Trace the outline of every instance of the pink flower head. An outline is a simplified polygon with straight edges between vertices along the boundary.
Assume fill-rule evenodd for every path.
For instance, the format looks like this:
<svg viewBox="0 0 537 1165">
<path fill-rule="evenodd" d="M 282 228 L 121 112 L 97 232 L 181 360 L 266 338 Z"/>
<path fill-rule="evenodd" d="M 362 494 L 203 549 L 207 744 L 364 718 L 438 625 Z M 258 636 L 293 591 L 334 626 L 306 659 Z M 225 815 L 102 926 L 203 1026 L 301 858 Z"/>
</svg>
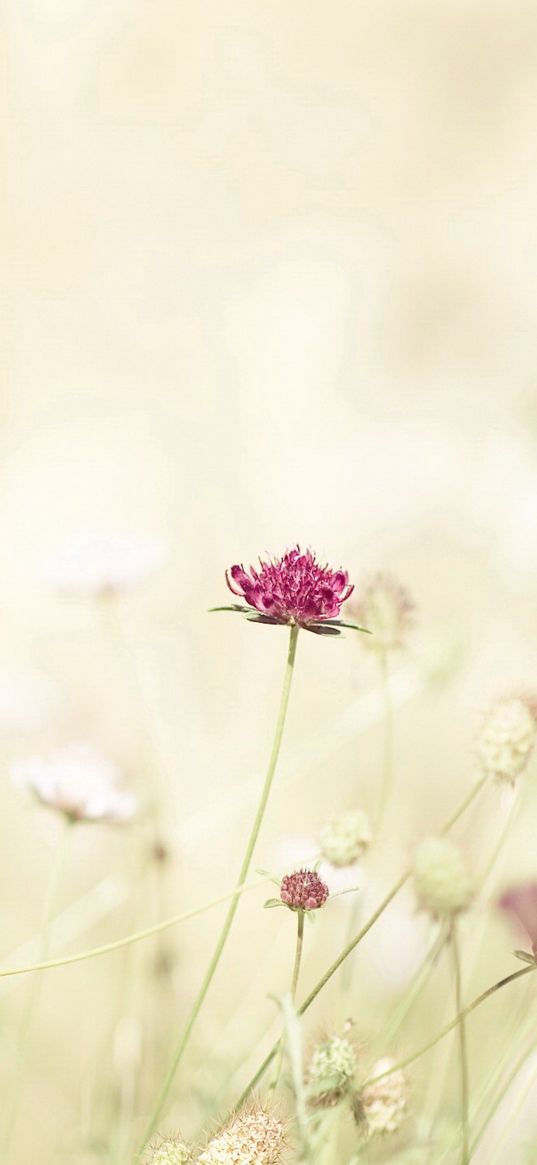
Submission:
<svg viewBox="0 0 537 1165">
<path fill-rule="evenodd" d="M 517 886 L 503 894 L 498 903 L 499 907 L 514 920 L 515 924 L 526 932 L 531 941 L 533 953 L 537 959 L 537 882 Z"/>
<path fill-rule="evenodd" d="M 342 605 L 354 590 L 346 571 L 319 564 L 311 551 L 302 552 L 298 545 L 279 558 L 266 561 L 259 559 L 259 569 L 251 566 L 248 572 L 242 565 L 234 565 L 226 573 L 227 584 L 233 593 L 245 600 L 248 608 L 233 607 L 246 613 L 250 607 L 258 614 L 248 616 L 255 621 L 276 624 L 295 625 L 318 633 L 339 634 L 339 619 Z"/>
<path fill-rule="evenodd" d="M 307 911 L 319 909 L 326 901 L 329 895 L 328 887 L 315 871 L 302 869 L 294 873 L 284 876 L 281 882 L 280 896 L 283 903 L 293 910 L 300 910 Z"/>
</svg>

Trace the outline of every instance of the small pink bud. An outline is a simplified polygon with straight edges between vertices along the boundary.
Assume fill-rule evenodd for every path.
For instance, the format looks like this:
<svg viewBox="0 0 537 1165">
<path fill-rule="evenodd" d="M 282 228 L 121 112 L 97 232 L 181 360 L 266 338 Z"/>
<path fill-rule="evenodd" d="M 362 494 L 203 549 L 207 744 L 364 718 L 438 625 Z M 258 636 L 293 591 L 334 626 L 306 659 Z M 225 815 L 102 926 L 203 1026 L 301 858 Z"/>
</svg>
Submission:
<svg viewBox="0 0 537 1165">
<path fill-rule="evenodd" d="M 315 871 L 302 869 L 294 873 L 287 875 L 282 879 L 280 896 L 282 900 L 290 909 L 308 911 L 319 909 L 326 901 L 329 895 L 328 887 L 322 880 Z"/>
</svg>

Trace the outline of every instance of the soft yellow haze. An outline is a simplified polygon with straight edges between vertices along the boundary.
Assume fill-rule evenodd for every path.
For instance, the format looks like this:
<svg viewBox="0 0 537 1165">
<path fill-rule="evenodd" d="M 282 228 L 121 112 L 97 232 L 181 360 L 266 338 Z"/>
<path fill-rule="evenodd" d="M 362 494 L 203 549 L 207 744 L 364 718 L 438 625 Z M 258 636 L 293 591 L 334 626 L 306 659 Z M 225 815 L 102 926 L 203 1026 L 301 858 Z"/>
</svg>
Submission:
<svg viewBox="0 0 537 1165">
<path fill-rule="evenodd" d="M 11 785 L 8 766 L 16 759 L 83 739 L 111 755 L 144 801 L 148 767 L 158 771 L 170 860 L 161 897 L 141 879 L 140 854 L 125 832 L 83 828 L 72 840 L 57 909 L 72 911 L 53 949 L 81 950 L 231 890 L 270 743 L 287 632 L 206 611 L 227 599 L 224 568 L 300 541 L 359 579 L 375 568 L 391 569 L 413 593 L 419 610 L 410 655 L 396 662 L 397 790 L 388 818 L 386 846 L 365 876 L 368 903 L 386 889 L 422 833 L 432 833 L 462 797 L 473 773 L 472 740 L 482 707 L 496 695 L 537 685 L 537 6 L 522 0 L 233 0 L 4 0 L 0 15 L 1 187 L 0 542 L 1 965 L 34 958 L 43 887 L 58 839 L 58 823 Z M 135 947 L 128 995 L 121 996 L 126 963 L 117 955 L 45 975 L 10 1165 L 129 1165 L 128 1149 L 202 975 L 220 915 L 218 911 L 167 935 L 173 970 L 144 995 L 143 974 L 154 962 L 156 946 Z M 382 750 L 376 661 L 351 634 L 339 642 L 299 636 L 295 690 L 277 783 L 254 864 L 282 873 L 334 809 L 373 806 Z M 292 927 L 285 911 L 262 912 L 265 891 L 254 891 L 241 905 L 229 948 L 175 1091 L 166 1124 L 193 1135 L 238 1095 L 277 1021 L 269 994 L 285 990 L 292 957 Z M 126 533 L 161 542 L 165 561 L 120 604 L 120 630 L 92 602 L 59 596 L 46 581 L 49 558 L 82 535 Z M 410 975 L 430 936 L 410 893 L 364 951 L 353 1015 L 368 1038 Z M 0 979 L 0 1094 L 9 1086 L 27 982 Z M 348 911 L 344 898 L 308 936 L 303 985 L 311 984 L 341 946 Z M 474 869 L 481 869 L 506 812 L 505 797 L 490 796 L 483 817 L 458 831 Z M 494 919 L 466 984 L 471 995 L 490 981 L 489 954 L 500 974 L 512 965 L 503 927 Z M 521 815 L 496 880 L 535 874 L 533 822 Z M 112 1156 L 103 1147 L 112 1095 L 123 1086 L 124 1126 Z M 330 1026 L 336 996 L 328 991 L 310 1025 Z M 485 1062 L 495 1052 L 490 1029 L 475 1019 Z M 128 1092 L 141 1062 L 145 1099 Z"/>
</svg>

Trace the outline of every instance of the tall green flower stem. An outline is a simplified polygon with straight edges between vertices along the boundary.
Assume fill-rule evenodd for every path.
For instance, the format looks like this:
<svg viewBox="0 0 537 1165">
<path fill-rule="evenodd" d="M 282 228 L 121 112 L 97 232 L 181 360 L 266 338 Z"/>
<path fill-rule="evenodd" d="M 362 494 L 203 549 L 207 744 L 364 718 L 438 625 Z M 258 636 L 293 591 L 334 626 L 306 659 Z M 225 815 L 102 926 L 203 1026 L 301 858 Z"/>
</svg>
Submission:
<svg viewBox="0 0 537 1165">
<path fill-rule="evenodd" d="M 469 1140 L 469 1093 L 468 1070 L 468 1055 L 466 1033 L 466 1022 L 462 1005 L 461 966 L 459 939 L 456 921 L 451 928 L 450 942 L 452 953 L 455 988 L 456 1015 L 461 1017 L 458 1026 L 458 1035 L 461 1091 L 461 1116 L 462 1142 L 461 1165 L 468 1165 L 470 1157 Z"/>
<path fill-rule="evenodd" d="M 12 1137 L 15 1131 L 22 1088 L 25 1074 L 30 1038 L 37 1009 L 41 981 L 38 975 L 31 981 L 18 1039 L 16 1063 L 12 1081 L 12 1088 L 4 1109 L 5 1122 L 0 1141 L 0 1163 L 7 1165 Z M 61 834 L 55 849 L 54 855 L 48 878 L 42 907 L 38 938 L 38 949 L 41 963 L 46 959 L 48 949 L 50 925 L 65 859 L 68 839 L 72 823 L 70 818 L 63 817 L 61 823 Z"/>
<path fill-rule="evenodd" d="M 238 905 L 238 898 L 234 898 L 231 902 L 218 940 L 201 986 L 185 1026 L 170 1066 L 157 1097 L 140 1146 L 138 1156 L 140 1157 L 157 1124 L 167 1099 L 178 1068 L 217 969 L 233 923 Z M 238 878 L 238 886 L 246 880 L 264 817 L 272 786 L 281 747 L 292 682 L 299 627 L 293 624 L 290 629 L 287 659 L 273 742 L 268 766 L 259 802 Z"/>
<path fill-rule="evenodd" d="M 309 1008 L 326 985 L 336 973 L 349 955 L 359 945 L 410 878 L 411 872 L 408 868 L 401 876 L 367 921 L 334 961 L 317 983 L 298 1010 L 298 1015 L 303 1015 Z M 441 832 L 442 836 L 448 833 L 468 809 L 488 779 L 482 776 L 473 786 L 462 802 L 445 824 Z M 239 1109 L 262 1078 L 277 1052 L 279 1045 L 279 1040 L 272 1048 L 244 1090 L 233 1110 L 234 1113 Z"/>
<path fill-rule="evenodd" d="M 291 1003 L 294 1009 L 295 1004 L 301 965 L 303 946 L 305 914 L 304 910 L 297 910 L 297 932 L 294 962 L 292 976 L 290 993 Z M 284 1040 L 282 1036 L 280 1043 L 280 1047 L 274 1079 L 271 1086 L 275 1091 L 279 1081 L 283 1061 L 284 1047 Z"/>
</svg>

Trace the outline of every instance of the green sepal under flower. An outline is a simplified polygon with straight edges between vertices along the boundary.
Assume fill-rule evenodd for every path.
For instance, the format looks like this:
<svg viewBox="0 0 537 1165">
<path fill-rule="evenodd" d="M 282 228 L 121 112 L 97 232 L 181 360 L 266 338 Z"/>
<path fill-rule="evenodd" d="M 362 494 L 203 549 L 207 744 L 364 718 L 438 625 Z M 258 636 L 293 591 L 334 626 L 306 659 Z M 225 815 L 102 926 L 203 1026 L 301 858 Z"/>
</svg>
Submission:
<svg viewBox="0 0 537 1165">
<path fill-rule="evenodd" d="M 318 635 L 333 636 L 341 635 L 341 629 L 351 629 L 368 634 L 372 634 L 367 628 L 360 625 L 341 620 L 324 620 L 314 621 L 301 625 L 303 629 Z M 241 614 L 250 622 L 259 623 L 267 625 L 284 625 L 280 619 L 259 613 L 249 607 L 237 604 L 209 608 L 209 613 L 228 612 Z"/>
</svg>

